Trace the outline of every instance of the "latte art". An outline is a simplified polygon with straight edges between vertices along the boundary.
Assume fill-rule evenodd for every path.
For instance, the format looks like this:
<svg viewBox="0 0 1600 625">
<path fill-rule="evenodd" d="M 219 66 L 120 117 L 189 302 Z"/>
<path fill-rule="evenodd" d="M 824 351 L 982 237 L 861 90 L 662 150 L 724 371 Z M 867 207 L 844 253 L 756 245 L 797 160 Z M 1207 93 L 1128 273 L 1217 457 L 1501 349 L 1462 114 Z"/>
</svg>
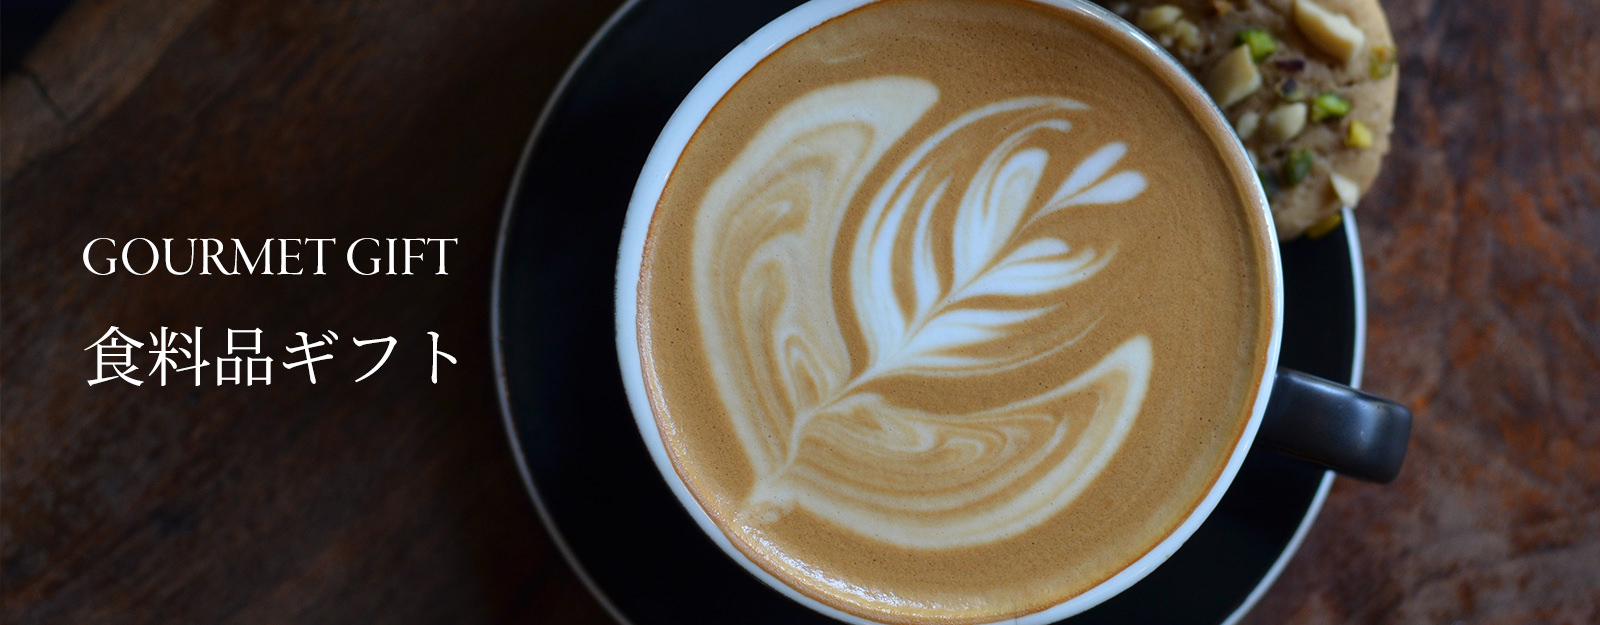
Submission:
<svg viewBox="0 0 1600 625">
<path fill-rule="evenodd" d="M 1273 320 L 1267 213 L 1239 182 L 1253 175 L 1243 154 L 1218 152 L 1232 131 L 1197 89 L 1174 90 L 1182 68 L 1154 69 L 1156 51 L 1119 44 L 1105 24 L 1072 12 L 1021 0 L 882 0 L 831 18 L 766 53 L 714 97 L 680 111 L 693 133 L 663 133 L 631 206 L 619 274 L 619 347 L 629 398 L 655 460 L 701 527 L 765 581 L 841 613 L 888 623 L 992 623 L 1064 605 L 1136 564 L 1160 561 L 1159 546 L 1191 518 L 1236 453 L 1265 374 Z"/>
<path fill-rule="evenodd" d="M 1135 171 L 1114 171 L 1127 146 L 1116 142 L 1074 154 L 1072 113 L 1087 107 L 1060 97 L 1006 99 L 969 112 L 936 132 L 899 164 L 882 162 L 886 147 L 898 141 L 938 99 L 938 88 L 924 79 L 888 76 L 820 89 L 779 110 L 713 184 L 697 214 L 694 274 L 701 329 L 725 405 L 756 473 L 755 486 L 742 505 L 741 521 L 768 524 L 798 505 L 857 533 L 907 547 L 946 548 L 1000 540 L 1025 530 L 1068 505 L 1117 450 L 1137 414 L 1153 367 L 1149 338 L 1137 334 L 1061 385 L 963 414 L 943 414 L 902 404 L 874 388 L 895 377 L 988 376 L 1000 369 L 1026 367 L 1077 342 L 1073 327 L 1028 337 L 1020 326 L 1062 305 L 1063 291 L 1093 276 L 1115 257 L 1115 249 L 1080 248 L 1035 226 L 1057 212 L 1083 205 L 1121 203 L 1143 192 L 1147 180 Z M 872 198 L 849 251 L 834 246 L 850 205 L 868 171 L 890 165 L 894 172 Z M 1074 158 L 1080 159 L 1042 204 L 1034 199 L 1042 179 Z M 847 290 L 827 283 L 835 253 L 848 252 Z M 849 292 L 854 319 L 835 319 L 832 297 L 838 289 Z M 865 337 L 866 352 L 853 360 L 842 332 L 852 326 Z M 1097 308 L 1090 294 L 1072 305 Z"/>
</svg>

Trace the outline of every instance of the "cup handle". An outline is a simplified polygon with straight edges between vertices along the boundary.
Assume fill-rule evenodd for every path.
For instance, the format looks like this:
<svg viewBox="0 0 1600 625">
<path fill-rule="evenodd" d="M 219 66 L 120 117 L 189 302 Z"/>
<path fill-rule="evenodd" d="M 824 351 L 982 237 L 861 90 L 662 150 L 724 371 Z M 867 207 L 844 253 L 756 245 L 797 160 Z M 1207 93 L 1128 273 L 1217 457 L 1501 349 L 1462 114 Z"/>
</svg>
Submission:
<svg viewBox="0 0 1600 625">
<path fill-rule="evenodd" d="M 1272 393 L 1257 436 L 1258 442 L 1277 452 L 1324 466 L 1349 477 L 1387 484 L 1397 476 L 1403 463 L 1411 428 L 1411 415 L 1408 409 L 1394 402 L 1322 378 L 1291 370 L 1281 369 L 1277 372 Z"/>
</svg>

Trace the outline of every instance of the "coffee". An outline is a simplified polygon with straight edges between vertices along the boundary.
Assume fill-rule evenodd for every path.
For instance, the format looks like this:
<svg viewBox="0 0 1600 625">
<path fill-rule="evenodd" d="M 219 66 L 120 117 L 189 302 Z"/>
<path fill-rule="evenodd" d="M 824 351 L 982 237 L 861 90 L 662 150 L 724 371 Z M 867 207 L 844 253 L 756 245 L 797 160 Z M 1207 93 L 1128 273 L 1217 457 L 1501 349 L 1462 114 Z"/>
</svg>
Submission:
<svg viewBox="0 0 1600 625">
<path fill-rule="evenodd" d="M 781 582 L 833 608 L 883 622 L 986 622 L 1045 610 L 1119 573 L 1173 533 L 1209 493 L 1237 448 L 1265 376 L 1272 330 L 1271 241 L 1247 163 L 1225 147 L 1229 131 L 1200 93 L 1178 88 L 1184 78 L 1104 24 L 1070 11 L 1022 1 L 886 0 L 831 19 L 771 53 L 724 95 L 686 145 L 654 210 L 639 272 L 637 329 L 645 386 L 667 456 L 688 490 L 733 546 Z"/>
</svg>

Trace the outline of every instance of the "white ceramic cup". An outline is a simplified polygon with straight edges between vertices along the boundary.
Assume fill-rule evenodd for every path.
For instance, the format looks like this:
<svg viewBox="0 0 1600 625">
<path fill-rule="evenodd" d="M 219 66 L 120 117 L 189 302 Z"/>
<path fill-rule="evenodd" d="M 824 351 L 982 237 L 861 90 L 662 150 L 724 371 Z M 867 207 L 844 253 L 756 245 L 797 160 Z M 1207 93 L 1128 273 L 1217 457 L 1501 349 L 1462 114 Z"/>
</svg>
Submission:
<svg viewBox="0 0 1600 625">
<path fill-rule="evenodd" d="M 646 236 L 659 198 L 687 143 L 714 106 L 751 69 L 779 47 L 826 21 L 877 0 L 814 0 L 775 19 L 727 54 L 692 90 L 668 121 L 647 159 L 632 196 L 624 224 L 616 281 L 616 340 L 626 393 L 644 442 L 670 488 L 701 528 L 727 555 L 761 581 L 791 599 L 832 618 L 851 623 L 877 623 L 830 607 L 799 592 L 760 568 L 732 544 L 693 497 L 673 467 L 658 430 L 645 387 L 637 335 L 638 287 Z M 1134 585 L 1172 555 L 1207 519 L 1233 480 L 1256 438 L 1273 391 L 1282 334 L 1283 298 L 1282 271 L 1277 241 L 1259 182 L 1252 179 L 1244 181 L 1260 198 L 1261 218 L 1270 242 L 1270 260 L 1263 269 L 1270 279 L 1271 342 L 1255 405 L 1241 438 L 1216 481 L 1187 518 L 1149 552 L 1098 585 L 1045 610 L 1001 622 L 1023 625 L 1051 623 L 1090 609 Z M 1181 66 L 1139 30 L 1107 10 L 1082 0 L 1029 0 L 1110 24 L 1118 35 L 1153 52 L 1151 56 L 1181 76 L 1189 76 Z M 1222 113 L 1213 106 L 1203 111 L 1201 123 L 1230 128 Z M 1235 140 L 1221 147 L 1228 158 L 1240 163 L 1249 163 L 1241 145 Z M 1209 102 L 1204 90 L 1188 77 L 1177 87 Z"/>
</svg>

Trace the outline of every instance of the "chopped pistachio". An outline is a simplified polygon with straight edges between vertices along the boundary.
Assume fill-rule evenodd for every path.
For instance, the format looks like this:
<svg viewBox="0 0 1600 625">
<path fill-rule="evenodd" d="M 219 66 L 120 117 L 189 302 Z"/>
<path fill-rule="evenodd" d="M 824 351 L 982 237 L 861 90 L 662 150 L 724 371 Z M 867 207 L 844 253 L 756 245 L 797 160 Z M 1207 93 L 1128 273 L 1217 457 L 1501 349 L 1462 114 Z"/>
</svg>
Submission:
<svg viewBox="0 0 1600 625">
<path fill-rule="evenodd" d="M 1310 94 L 1309 89 L 1304 85 L 1292 78 L 1287 78 L 1278 85 L 1277 92 L 1281 99 L 1290 102 L 1300 102 L 1306 100 Z"/>
<path fill-rule="evenodd" d="M 1330 173 L 1330 183 L 1342 206 L 1353 207 L 1359 202 L 1360 193 L 1360 189 L 1358 184 L 1351 180 L 1337 173 Z"/>
<path fill-rule="evenodd" d="M 1211 5 L 1214 13 L 1219 16 L 1228 14 L 1234 10 L 1234 7 L 1231 1 L 1227 0 L 1212 0 Z"/>
<path fill-rule="evenodd" d="M 1293 103 L 1280 106 L 1265 115 L 1262 120 L 1261 131 L 1263 138 L 1269 142 L 1280 143 L 1298 136 L 1306 125 L 1307 113 L 1307 106 L 1303 103 Z"/>
<path fill-rule="evenodd" d="M 1392 45 L 1382 44 L 1373 46 L 1369 55 L 1369 76 L 1375 80 L 1385 78 L 1393 74 L 1396 65 L 1395 50 Z"/>
<path fill-rule="evenodd" d="M 1293 7 L 1293 20 L 1298 28 L 1316 47 L 1347 64 L 1354 60 L 1365 43 L 1365 35 L 1347 16 L 1329 10 L 1310 0 L 1295 0 Z"/>
<path fill-rule="evenodd" d="M 1251 52 L 1252 60 L 1259 63 L 1264 60 L 1276 50 L 1277 42 L 1268 32 L 1258 29 L 1246 29 L 1237 34 L 1235 44 L 1248 46 Z"/>
<path fill-rule="evenodd" d="M 1260 88 L 1262 81 L 1260 74 L 1251 58 L 1248 46 L 1240 45 L 1224 56 L 1207 72 L 1202 82 L 1210 94 L 1220 107 L 1225 108 L 1243 99 Z"/>
<path fill-rule="evenodd" d="M 1361 148 L 1366 148 L 1372 145 L 1373 138 L 1371 130 L 1363 123 L 1358 120 L 1351 120 L 1349 130 L 1345 142 L 1346 147 Z"/>
<path fill-rule="evenodd" d="M 1178 19 L 1171 28 L 1171 32 L 1176 41 L 1176 46 L 1181 50 L 1194 51 L 1200 49 L 1203 45 L 1204 41 L 1199 29 L 1195 24 L 1185 19 Z"/>
<path fill-rule="evenodd" d="M 1168 4 L 1140 10 L 1137 15 L 1136 24 L 1139 28 L 1149 33 L 1155 33 L 1164 32 L 1182 16 L 1182 12 L 1179 7 Z"/>
<path fill-rule="evenodd" d="M 1319 220 L 1307 228 L 1305 233 L 1309 239 L 1319 239 L 1335 230 L 1342 224 L 1342 211 L 1336 211 Z"/>
<path fill-rule="evenodd" d="M 1328 119 L 1342 117 L 1350 112 L 1352 106 L 1350 100 L 1338 94 L 1329 92 L 1317 95 L 1312 102 L 1311 118 L 1315 123 Z"/>
<path fill-rule="evenodd" d="M 1309 149 L 1301 148 L 1292 151 L 1283 163 L 1281 177 L 1284 184 L 1288 186 L 1293 186 L 1299 184 L 1309 175 L 1313 162 L 1313 156 Z"/>
<path fill-rule="evenodd" d="M 1254 111 L 1247 111 L 1240 116 L 1235 125 L 1237 136 L 1242 140 L 1247 140 L 1256 133 L 1260 120 L 1260 115 Z"/>
</svg>

